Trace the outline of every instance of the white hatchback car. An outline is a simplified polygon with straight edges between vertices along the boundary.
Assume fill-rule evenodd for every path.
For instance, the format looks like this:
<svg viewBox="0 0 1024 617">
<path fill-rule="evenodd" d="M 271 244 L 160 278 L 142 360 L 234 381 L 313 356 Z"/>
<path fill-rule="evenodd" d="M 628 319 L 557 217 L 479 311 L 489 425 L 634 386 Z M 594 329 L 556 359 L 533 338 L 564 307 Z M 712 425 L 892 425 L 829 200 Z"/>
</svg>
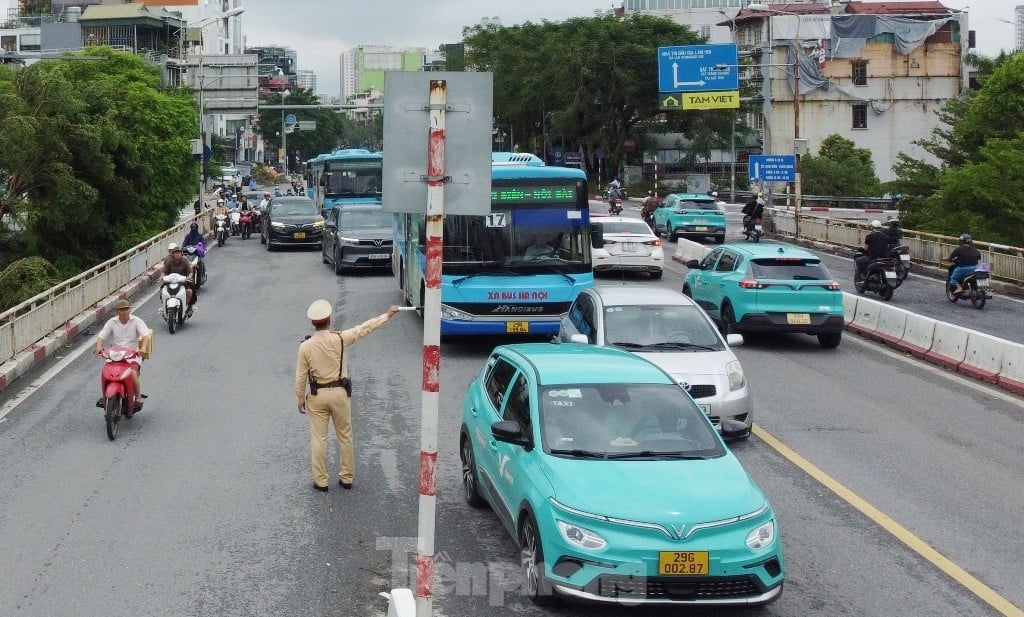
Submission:
<svg viewBox="0 0 1024 617">
<path fill-rule="evenodd" d="M 592 225 L 601 227 L 604 241 L 603 247 L 593 248 L 592 253 L 595 272 L 627 271 L 648 273 L 652 279 L 660 279 L 663 273 L 664 255 L 661 241 L 644 221 L 635 218 L 616 216 L 608 216 L 592 221 Z"/>
<path fill-rule="evenodd" d="M 753 403 L 741 364 L 729 347 L 743 344 L 742 334 L 730 334 L 724 339 L 710 317 L 691 299 L 679 292 L 662 287 L 647 285 L 597 285 L 582 291 L 561 321 L 559 340 L 564 341 L 616 347 L 634 352 L 662 368 L 674 378 L 709 416 L 719 430 L 723 419 L 731 419 L 752 427 Z"/>
</svg>

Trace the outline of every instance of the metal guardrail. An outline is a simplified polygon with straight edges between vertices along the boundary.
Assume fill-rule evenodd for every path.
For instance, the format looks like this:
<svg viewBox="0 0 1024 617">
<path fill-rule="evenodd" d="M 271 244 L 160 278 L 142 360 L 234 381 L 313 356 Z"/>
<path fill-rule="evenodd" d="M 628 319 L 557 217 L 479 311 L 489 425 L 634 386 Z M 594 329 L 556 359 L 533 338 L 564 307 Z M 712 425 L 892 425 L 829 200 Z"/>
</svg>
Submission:
<svg viewBox="0 0 1024 617">
<path fill-rule="evenodd" d="M 865 222 L 810 215 L 801 212 L 800 223 L 801 239 L 816 241 L 847 247 L 851 249 L 863 246 L 865 236 L 871 231 Z M 992 279 L 1024 287 L 1024 248 L 977 241 L 972 244 L 982 252 L 983 260 L 992 265 Z M 904 229 L 901 243 L 909 246 L 913 261 L 941 268 L 949 266 L 945 260 L 959 244 L 956 237 Z M 795 237 L 795 222 L 791 210 L 773 208 L 766 210 L 766 229 L 777 234 Z"/>
<path fill-rule="evenodd" d="M 208 211 L 184 220 L 166 231 L 110 259 L 23 302 L 0 314 L 0 364 L 7 361 L 89 309 L 157 264 L 166 256 L 166 241 L 180 239 L 193 221 L 199 223 L 201 232 L 205 234 L 211 229 L 212 214 Z"/>
</svg>

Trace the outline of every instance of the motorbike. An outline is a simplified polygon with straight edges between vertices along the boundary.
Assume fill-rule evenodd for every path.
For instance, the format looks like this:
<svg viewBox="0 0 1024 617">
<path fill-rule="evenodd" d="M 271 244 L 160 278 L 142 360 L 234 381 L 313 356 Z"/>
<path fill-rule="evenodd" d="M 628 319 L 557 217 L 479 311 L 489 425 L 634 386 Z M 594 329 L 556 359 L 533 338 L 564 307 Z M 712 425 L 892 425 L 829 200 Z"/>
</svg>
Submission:
<svg viewBox="0 0 1024 617">
<path fill-rule="evenodd" d="M 104 397 L 97 402 L 97 406 L 104 409 L 107 436 L 111 440 L 116 439 L 119 421 L 122 417 L 129 419 L 143 407 L 143 403 L 135 400 L 131 361 L 139 357 L 139 353 L 135 350 L 119 346 L 103 349 L 101 354 L 105 361 L 101 376 L 101 383 Z"/>
<path fill-rule="evenodd" d="M 241 213 L 236 209 L 230 210 L 230 231 L 231 235 L 239 235 L 240 231 L 240 225 Z"/>
<path fill-rule="evenodd" d="M 253 220 L 251 211 L 247 210 L 240 213 L 239 224 L 241 231 L 241 236 L 244 241 L 252 236 Z"/>
<path fill-rule="evenodd" d="M 949 266 L 945 287 L 947 299 L 954 304 L 960 299 L 970 300 L 972 305 L 978 309 L 983 309 L 989 296 L 988 291 L 991 273 L 991 266 L 987 263 L 979 263 L 975 271 L 964 276 L 961 281 L 962 293 L 956 295 L 955 291 L 956 285 L 950 281 L 955 264 Z"/>
<path fill-rule="evenodd" d="M 227 215 L 221 214 L 216 214 L 215 216 L 214 235 L 218 246 L 224 246 L 227 239 L 230 234 L 229 225 Z"/>
<path fill-rule="evenodd" d="M 894 290 L 902 283 L 896 272 L 896 264 L 897 260 L 886 257 L 872 260 L 865 268 L 864 279 L 858 279 L 856 271 L 854 279 L 856 291 L 861 294 L 870 291 L 878 294 L 882 300 L 888 301 L 892 298 Z M 864 255 L 863 250 L 855 251 L 855 258 Z"/>
<path fill-rule="evenodd" d="M 743 229 L 742 233 L 746 240 L 758 243 L 763 233 L 762 218 L 760 217 L 755 218 L 749 215 L 745 215 L 743 219 Z"/>
<path fill-rule="evenodd" d="M 612 215 L 618 215 L 622 213 L 623 209 L 621 200 L 617 199 L 612 199 L 610 202 L 610 211 Z"/>
<path fill-rule="evenodd" d="M 182 274 L 173 273 L 162 276 L 161 294 L 162 306 L 159 312 L 167 323 L 169 333 L 174 334 L 178 326 L 182 325 L 186 319 L 190 318 L 192 314 L 191 308 L 187 302 L 187 290 L 188 278 Z"/>
<path fill-rule="evenodd" d="M 204 259 L 205 253 L 205 248 L 202 242 L 196 245 L 185 245 L 183 248 L 184 256 L 191 264 L 196 275 L 195 280 L 195 287 L 198 288 L 206 284 L 207 278 Z"/>
<path fill-rule="evenodd" d="M 906 280 L 912 266 L 909 246 L 902 245 L 890 247 L 888 257 L 897 260 L 896 267 L 897 275 L 901 281 Z"/>
</svg>

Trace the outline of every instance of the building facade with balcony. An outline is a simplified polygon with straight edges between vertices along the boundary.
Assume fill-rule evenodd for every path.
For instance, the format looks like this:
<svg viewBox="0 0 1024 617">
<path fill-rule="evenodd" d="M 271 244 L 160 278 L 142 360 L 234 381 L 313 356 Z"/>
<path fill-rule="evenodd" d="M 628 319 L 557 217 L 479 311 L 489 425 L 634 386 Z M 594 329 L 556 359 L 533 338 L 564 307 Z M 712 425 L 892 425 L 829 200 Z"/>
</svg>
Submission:
<svg viewBox="0 0 1024 617">
<path fill-rule="evenodd" d="M 715 26 L 730 32 L 743 58 L 740 75 L 747 101 L 742 111 L 761 140 L 763 154 L 817 153 L 824 139 L 836 133 L 872 153 L 877 177 L 883 181 L 896 179 L 892 168 L 901 152 L 918 159 L 939 162 L 914 142 L 929 137 L 940 124 L 938 113 L 946 103 L 961 96 L 969 87 L 970 69 L 966 58 L 970 50 L 967 12 L 951 9 L 936 0 L 878 2 L 848 1 L 767 2 L 764 8 L 709 7 L 714 0 L 646 0 L 646 6 L 672 4 L 674 8 L 644 9 L 648 13 L 669 16 L 678 21 L 695 14 L 697 4 L 703 4 L 702 14 L 719 16 Z M 626 0 L 626 8 L 643 5 L 645 0 Z M 799 66 L 799 102 L 793 94 Z"/>
</svg>

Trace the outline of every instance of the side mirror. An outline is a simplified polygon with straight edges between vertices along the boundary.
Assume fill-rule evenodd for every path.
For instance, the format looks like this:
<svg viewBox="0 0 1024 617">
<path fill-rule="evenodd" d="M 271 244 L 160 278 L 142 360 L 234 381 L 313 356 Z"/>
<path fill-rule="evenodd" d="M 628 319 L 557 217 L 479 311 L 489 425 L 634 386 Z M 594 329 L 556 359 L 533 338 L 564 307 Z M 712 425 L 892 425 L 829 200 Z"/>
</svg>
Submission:
<svg viewBox="0 0 1024 617">
<path fill-rule="evenodd" d="M 603 224 L 599 223 L 591 223 L 590 235 L 592 248 L 603 248 L 604 244 L 603 237 Z"/>
<path fill-rule="evenodd" d="M 700 264 L 701 263 L 697 260 L 693 259 L 686 262 L 685 266 L 689 269 L 701 269 Z"/>
<path fill-rule="evenodd" d="M 514 421 L 499 421 L 491 424 L 491 430 L 492 434 L 496 440 L 507 443 L 521 446 L 528 450 L 532 449 L 532 445 L 529 436 L 523 434 L 518 423 Z"/>
<path fill-rule="evenodd" d="M 729 333 L 726 337 L 726 342 L 729 347 L 743 346 L 744 340 L 743 335 L 738 333 Z"/>
<path fill-rule="evenodd" d="M 740 440 L 749 436 L 751 430 L 742 422 L 731 419 L 723 419 L 720 424 L 721 434 L 723 438 L 726 442 L 732 442 Z"/>
<path fill-rule="evenodd" d="M 336 224 L 334 222 L 330 221 L 326 221 L 325 224 L 325 228 L 329 230 L 336 230 L 337 228 Z"/>
</svg>

